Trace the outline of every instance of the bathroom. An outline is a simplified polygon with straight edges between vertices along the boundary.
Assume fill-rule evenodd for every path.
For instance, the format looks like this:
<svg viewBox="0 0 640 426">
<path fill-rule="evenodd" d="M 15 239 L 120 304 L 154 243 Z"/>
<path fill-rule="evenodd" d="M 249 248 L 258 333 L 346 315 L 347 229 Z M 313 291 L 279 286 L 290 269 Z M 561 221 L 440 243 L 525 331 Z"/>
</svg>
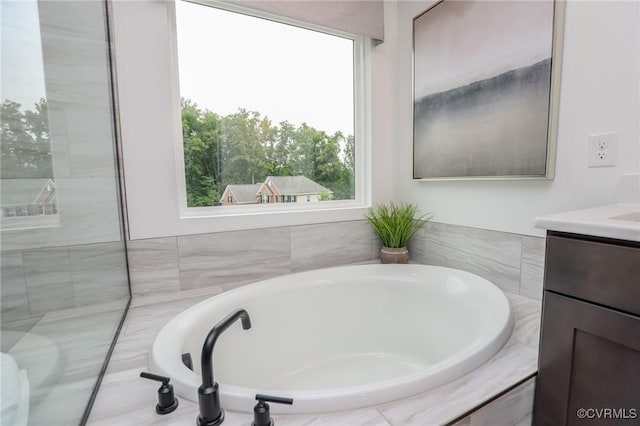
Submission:
<svg viewBox="0 0 640 426">
<path fill-rule="evenodd" d="M 534 401 L 545 268 L 546 229 L 536 226 L 536 218 L 564 212 L 615 205 L 621 201 L 639 204 L 637 180 L 640 168 L 640 10 L 638 1 L 563 1 L 561 72 L 557 91 L 557 136 L 553 179 L 459 180 L 413 180 L 413 19 L 434 6 L 433 1 L 388 1 L 344 2 L 346 7 L 370 8 L 381 42 L 369 43 L 359 107 L 367 118 L 358 130 L 367 142 L 356 146 L 356 198 L 345 208 L 273 210 L 266 214 L 185 214 L 179 191 L 184 188 L 175 154 L 180 133 L 177 105 L 173 1 L 72 1 L 2 2 L 3 118 L 6 99 L 30 105 L 46 98 L 51 160 L 26 179 L 2 179 L 2 206 L 22 202 L 20 181 L 34 181 L 42 192 L 56 190 L 54 214 L 2 218 L 2 400 L 3 420 L 12 414 L 13 424 L 60 425 L 193 424 L 198 416 L 198 404 L 178 393 L 178 409 L 161 417 L 155 410 L 159 383 L 139 378 L 148 368 L 149 350 L 164 324 L 195 304 L 262 280 L 324 268 L 379 262 L 380 241 L 364 217 L 370 206 L 391 201 L 412 203 L 435 216 L 409 243 L 412 263 L 446 267 L 473 273 L 493 283 L 506 294 L 515 323 L 505 347 L 481 366 L 440 386 L 395 400 L 338 411 L 286 414 L 288 408 L 271 404 L 275 423 L 336 425 L 531 424 Z M 615 165 L 589 168 L 589 136 L 616 132 Z M 254 400 L 241 413 L 227 408 L 225 424 L 251 425 Z M 212 2 L 230 8 L 260 9 L 261 2 Z M 12 44 L 5 27 L 36 36 Z M 16 375 L 9 385 L 5 352 L 16 361 Z M 302 13 L 295 2 L 282 2 L 279 14 Z M 629 416 L 640 407 L 607 405 L 582 408 L 626 409 Z M 14 80 L 35 93 L 12 93 Z M 31 72 L 9 72 L 9 52 L 18 69 Z M 43 222 L 25 226 L 16 219 L 36 219 Z M 263 362 L 259 349 L 253 353 L 256 365 Z M 342 19 L 347 28 L 359 19 Z M 6 142 L 3 123 L 3 168 Z"/>
</svg>

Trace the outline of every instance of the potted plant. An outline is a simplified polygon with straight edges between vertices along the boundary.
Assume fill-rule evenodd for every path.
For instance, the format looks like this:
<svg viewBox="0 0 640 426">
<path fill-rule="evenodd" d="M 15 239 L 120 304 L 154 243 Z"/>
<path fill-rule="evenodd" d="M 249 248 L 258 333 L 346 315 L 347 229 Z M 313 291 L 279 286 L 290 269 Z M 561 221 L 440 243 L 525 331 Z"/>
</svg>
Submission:
<svg viewBox="0 0 640 426">
<path fill-rule="evenodd" d="M 376 233 L 381 240 L 383 246 L 381 250 L 380 258 L 382 263 L 408 263 L 409 259 L 409 253 L 406 246 L 409 239 L 425 226 L 432 215 L 426 214 L 416 217 L 419 213 L 419 208 L 415 205 L 406 203 L 397 205 L 391 202 L 387 204 L 383 203 L 371 208 L 365 216 L 366 220 L 372 225 Z"/>
</svg>

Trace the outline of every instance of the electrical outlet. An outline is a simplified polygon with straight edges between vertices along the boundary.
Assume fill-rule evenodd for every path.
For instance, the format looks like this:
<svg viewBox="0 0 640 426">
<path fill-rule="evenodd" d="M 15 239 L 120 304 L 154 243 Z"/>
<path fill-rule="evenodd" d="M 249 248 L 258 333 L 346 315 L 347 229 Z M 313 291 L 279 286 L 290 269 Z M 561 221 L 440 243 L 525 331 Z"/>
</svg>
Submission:
<svg viewBox="0 0 640 426">
<path fill-rule="evenodd" d="M 616 132 L 607 132 L 609 133 L 594 134 L 589 136 L 589 150 L 588 167 L 601 167 L 616 166 L 616 156 L 617 134 Z"/>
</svg>

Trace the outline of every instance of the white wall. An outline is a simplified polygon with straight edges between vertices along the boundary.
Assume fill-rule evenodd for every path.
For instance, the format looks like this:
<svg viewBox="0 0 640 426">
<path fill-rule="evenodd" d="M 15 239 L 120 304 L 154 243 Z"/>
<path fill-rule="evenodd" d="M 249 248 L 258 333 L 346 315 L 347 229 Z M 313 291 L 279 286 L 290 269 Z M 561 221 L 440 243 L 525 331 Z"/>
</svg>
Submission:
<svg viewBox="0 0 640 426">
<path fill-rule="evenodd" d="M 556 176 L 553 181 L 471 181 L 421 182 L 412 180 L 412 19 L 434 3 L 429 1 L 385 3 L 387 19 L 396 14 L 397 20 L 385 19 L 385 39 L 390 43 L 397 38 L 397 52 L 389 51 L 388 61 L 396 64 L 393 84 L 390 116 L 396 113 L 392 132 L 392 160 L 394 200 L 419 203 L 423 211 L 435 212 L 434 221 L 531 235 L 544 235 L 544 231 L 533 228 L 534 217 L 541 215 L 614 203 L 617 183 L 622 174 L 640 172 L 640 8 L 638 2 L 584 1 L 569 1 L 566 5 Z M 588 135 L 616 130 L 618 134 L 618 161 L 615 167 L 587 168 Z"/>
<path fill-rule="evenodd" d="M 623 173 L 640 172 L 640 137 L 639 32 L 640 14 L 638 2 L 605 2 L 569 1 L 566 6 L 565 35 L 556 175 L 553 181 L 505 181 L 419 182 L 412 179 L 412 18 L 430 6 L 430 1 L 385 1 L 385 42 L 372 50 L 372 199 L 374 203 L 390 200 L 416 202 L 425 211 L 433 211 L 437 222 L 542 236 L 544 231 L 533 228 L 533 220 L 537 215 L 614 203 L 618 179 Z M 193 220 L 178 226 L 179 212 L 176 204 L 164 196 L 167 189 L 177 193 L 171 103 L 172 98 L 167 7 L 164 1 L 114 1 L 114 20 L 122 134 L 130 230 L 133 239 L 211 232 L 215 229 Z M 587 143 L 589 134 L 618 131 L 618 165 L 610 168 L 587 168 Z M 350 214 L 326 215 L 311 215 L 300 221 L 292 217 L 285 219 L 287 225 L 361 219 L 361 212 L 354 211 Z M 283 223 L 265 216 L 258 221 L 247 222 L 237 218 L 226 218 L 223 230 L 276 226 Z"/>
</svg>

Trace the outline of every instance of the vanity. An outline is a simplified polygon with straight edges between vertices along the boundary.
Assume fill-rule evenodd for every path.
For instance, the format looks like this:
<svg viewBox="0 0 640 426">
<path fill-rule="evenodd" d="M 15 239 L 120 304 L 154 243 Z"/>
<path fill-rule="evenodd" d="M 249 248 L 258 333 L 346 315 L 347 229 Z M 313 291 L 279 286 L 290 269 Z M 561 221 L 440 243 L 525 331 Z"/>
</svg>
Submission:
<svg viewBox="0 0 640 426">
<path fill-rule="evenodd" d="M 536 226 L 547 230 L 543 304 L 538 374 L 533 415 L 535 425 L 624 424 L 637 424 L 640 417 L 640 204 L 618 204 L 610 206 L 536 218 Z"/>
</svg>

